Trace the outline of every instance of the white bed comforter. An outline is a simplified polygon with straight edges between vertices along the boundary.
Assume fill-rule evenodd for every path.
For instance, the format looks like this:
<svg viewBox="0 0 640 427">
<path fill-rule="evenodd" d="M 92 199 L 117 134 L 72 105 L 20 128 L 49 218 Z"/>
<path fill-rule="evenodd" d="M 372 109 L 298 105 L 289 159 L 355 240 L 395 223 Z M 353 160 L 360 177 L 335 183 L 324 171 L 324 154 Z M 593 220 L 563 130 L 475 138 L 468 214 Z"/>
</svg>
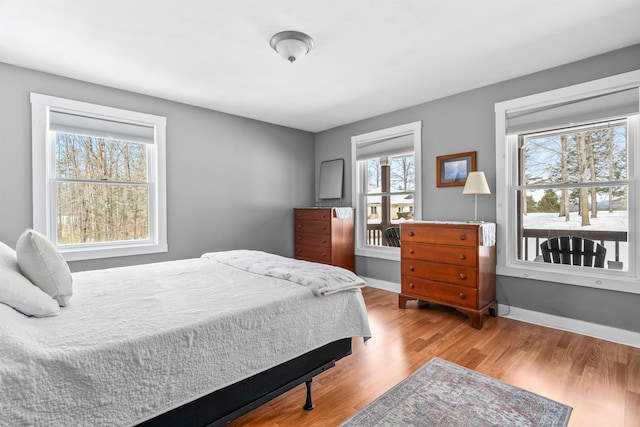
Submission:
<svg viewBox="0 0 640 427">
<path fill-rule="evenodd" d="M 129 267 L 74 273 L 74 296 L 57 317 L 29 318 L 0 303 L 0 425 L 17 426 L 102 426 L 132 425 L 338 339 L 350 337 L 370 337 L 370 331 L 362 294 L 357 291 L 336 292 L 326 296 L 317 296 L 309 288 L 290 281 L 246 272 L 206 257 L 201 258 Z"/>
</svg>

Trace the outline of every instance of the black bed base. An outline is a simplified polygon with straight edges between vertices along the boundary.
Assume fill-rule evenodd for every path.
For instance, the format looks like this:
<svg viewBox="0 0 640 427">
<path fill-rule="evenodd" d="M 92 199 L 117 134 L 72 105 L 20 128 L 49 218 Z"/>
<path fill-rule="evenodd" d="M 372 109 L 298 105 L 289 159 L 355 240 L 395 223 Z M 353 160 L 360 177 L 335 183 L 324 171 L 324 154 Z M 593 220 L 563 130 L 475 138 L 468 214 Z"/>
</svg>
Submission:
<svg viewBox="0 0 640 427">
<path fill-rule="evenodd" d="M 245 414 L 302 383 L 307 383 L 307 398 L 303 408 L 309 410 L 314 408 L 311 398 L 311 382 L 313 377 L 334 366 L 336 361 L 351 354 L 351 338 L 345 338 L 331 343 L 258 374 L 214 392 L 139 424 L 140 427 L 189 426 L 197 427 L 208 426 L 222 426 Z"/>
</svg>

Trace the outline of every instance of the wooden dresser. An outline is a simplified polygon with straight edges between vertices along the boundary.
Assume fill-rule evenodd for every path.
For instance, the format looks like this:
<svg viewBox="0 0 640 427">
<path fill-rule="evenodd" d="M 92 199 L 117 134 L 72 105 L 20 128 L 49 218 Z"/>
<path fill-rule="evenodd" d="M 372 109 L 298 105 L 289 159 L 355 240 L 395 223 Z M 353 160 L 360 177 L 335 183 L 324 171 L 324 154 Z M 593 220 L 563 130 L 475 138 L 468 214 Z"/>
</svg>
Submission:
<svg viewBox="0 0 640 427">
<path fill-rule="evenodd" d="M 294 208 L 295 259 L 300 259 L 334 265 L 354 271 L 355 267 L 354 238 L 354 217 L 352 208 Z"/>
<path fill-rule="evenodd" d="M 399 307 L 405 309 L 407 301 L 419 299 L 449 306 L 470 317 L 472 326 L 478 329 L 482 328 L 484 315 L 489 311 L 494 317 L 497 313 L 497 302 L 495 298 L 495 269 L 496 263 L 495 240 L 495 224 L 490 223 L 482 224 L 430 222 L 401 223 L 401 293 L 399 297 Z"/>
</svg>

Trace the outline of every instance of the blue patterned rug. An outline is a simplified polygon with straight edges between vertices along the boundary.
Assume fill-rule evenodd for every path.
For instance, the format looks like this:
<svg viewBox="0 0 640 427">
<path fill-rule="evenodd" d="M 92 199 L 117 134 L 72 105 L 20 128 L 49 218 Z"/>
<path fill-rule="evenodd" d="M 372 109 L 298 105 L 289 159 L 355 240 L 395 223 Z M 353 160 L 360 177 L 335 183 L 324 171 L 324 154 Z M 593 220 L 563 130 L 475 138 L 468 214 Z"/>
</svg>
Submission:
<svg viewBox="0 0 640 427">
<path fill-rule="evenodd" d="M 507 384 L 492 378 L 436 357 L 431 360 L 344 423 L 340 427 L 381 426 L 436 426 L 440 427 L 469 426 L 567 426 L 572 408 L 541 396 Z"/>
</svg>

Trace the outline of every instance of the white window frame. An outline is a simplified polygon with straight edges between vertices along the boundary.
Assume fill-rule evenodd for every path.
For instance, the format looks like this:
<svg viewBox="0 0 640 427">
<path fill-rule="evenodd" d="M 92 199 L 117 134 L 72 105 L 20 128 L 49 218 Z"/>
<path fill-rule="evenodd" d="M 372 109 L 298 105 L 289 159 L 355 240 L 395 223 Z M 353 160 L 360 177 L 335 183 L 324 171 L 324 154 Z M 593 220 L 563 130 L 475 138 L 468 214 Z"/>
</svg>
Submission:
<svg viewBox="0 0 640 427">
<path fill-rule="evenodd" d="M 32 117 L 33 229 L 46 235 L 58 248 L 67 261 L 82 260 L 167 252 L 166 177 L 166 117 L 158 116 L 35 93 L 31 93 Z M 49 122 L 50 109 L 58 109 L 72 111 L 89 116 L 108 118 L 112 120 L 151 126 L 155 129 L 155 141 L 147 159 L 149 182 L 149 239 L 140 241 L 114 242 L 104 242 L 93 244 L 71 245 L 57 245 L 56 226 L 55 145 L 51 137 Z"/>
<path fill-rule="evenodd" d="M 410 123 L 354 136 L 351 139 L 352 177 L 352 202 L 355 209 L 355 255 L 399 261 L 400 257 L 400 248 L 385 246 L 372 246 L 366 244 L 366 189 L 366 171 L 359 167 L 356 157 L 356 149 L 361 144 L 370 144 L 380 140 L 386 140 L 412 134 L 413 140 L 415 187 L 414 192 L 414 220 L 419 221 L 422 217 L 421 163 L 422 120 Z"/>
<path fill-rule="evenodd" d="M 517 146 L 517 135 L 506 135 L 506 117 L 508 112 L 547 106 L 630 88 L 637 88 L 640 84 L 640 70 L 638 70 L 581 84 L 502 102 L 495 104 L 496 123 L 496 214 L 498 227 L 497 250 L 497 274 L 581 286 L 640 294 L 640 262 L 636 259 L 640 253 L 640 220 L 639 216 L 640 196 L 638 176 L 640 165 L 640 140 L 638 115 L 631 117 L 628 123 L 628 182 L 630 199 L 628 207 L 629 265 L 628 271 L 620 271 L 605 269 L 591 269 L 545 263 L 537 263 L 517 259 L 517 222 L 516 191 L 518 167 Z"/>
</svg>

